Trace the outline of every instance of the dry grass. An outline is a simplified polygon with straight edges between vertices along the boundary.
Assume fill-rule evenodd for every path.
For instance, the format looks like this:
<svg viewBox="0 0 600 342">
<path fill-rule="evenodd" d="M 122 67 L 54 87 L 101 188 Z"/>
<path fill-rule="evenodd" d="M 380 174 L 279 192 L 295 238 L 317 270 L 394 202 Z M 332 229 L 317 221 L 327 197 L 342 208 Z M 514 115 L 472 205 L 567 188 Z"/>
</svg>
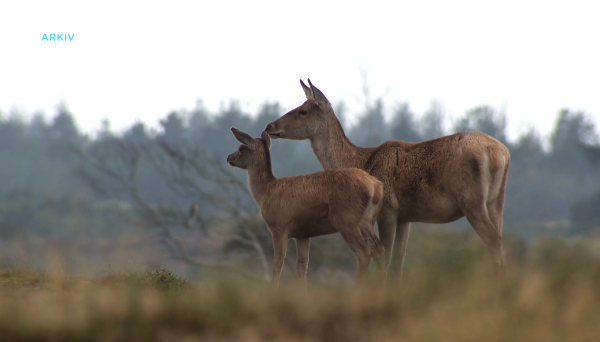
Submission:
<svg viewBox="0 0 600 342">
<path fill-rule="evenodd" d="M 392 286 L 386 296 L 372 283 L 357 289 L 340 289 L 312 283 L 306 295 L 289 282 L 278 294 L 271 294 L 266 285 L 225 278 L 205 280 L 192 284 L 165 270 L 142 273 L 121 273 L 95 278 L 55 276 L 23 271 L 0 271 L 0 341 L 353 341 L 599 341 L 600 335 L 600 259 L 588 249 L 589 242 L 556 240 L 540 241 L 513 261 L 508 277 L 498 282 L 490 273 L 489 260 L 475 237 L 459 237 L 455 234 L 431 239 L 428 248 L 415 253 L 408 265 L 405 282 L 402 288 Z M 419 243 L 419 235 L 415 235 L 415 245 L 426 246 Z M 452 239 L 461 240 L 458 248 Z"/>
</svg>

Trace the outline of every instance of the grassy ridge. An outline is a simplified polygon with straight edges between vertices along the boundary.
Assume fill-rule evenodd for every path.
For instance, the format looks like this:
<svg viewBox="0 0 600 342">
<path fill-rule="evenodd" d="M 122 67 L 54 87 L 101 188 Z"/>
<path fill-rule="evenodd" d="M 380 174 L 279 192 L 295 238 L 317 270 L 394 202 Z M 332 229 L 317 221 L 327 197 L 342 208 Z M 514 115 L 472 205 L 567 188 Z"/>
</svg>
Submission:
<svg viewBox="0 0 600 342">
<path fill-rule="evenodd" d="M 139 273 L 119 273 L 97 278 L 55 276 L 23 271 L 0 271 L 0 341 L 298 341 L 302 340 L 331 341 L 599 341 L 600 334 L 600 260 L 589 247 L 591 242 L 556 240 L 541 241 L 532 246 L 518 258 L 514 258 L 507 279 L 498 281 L 490 275 L 489 258 L 482 258 L 482 247 L 469 239 L 461 244 L 454 244 L 451 236 L 432 238 L 427 250 L 419 251 L 407 266 L 406 280 L 401 290 L 392 286 L 386 297 L 373 282 L 355 290 L 328 287 L 313 283 L 307 294 L 301 293 L 291 281 L 276 294 L 271 294 L 266 285 L 221 277 L 193 284 L 164 269 Z"/>
</svg>

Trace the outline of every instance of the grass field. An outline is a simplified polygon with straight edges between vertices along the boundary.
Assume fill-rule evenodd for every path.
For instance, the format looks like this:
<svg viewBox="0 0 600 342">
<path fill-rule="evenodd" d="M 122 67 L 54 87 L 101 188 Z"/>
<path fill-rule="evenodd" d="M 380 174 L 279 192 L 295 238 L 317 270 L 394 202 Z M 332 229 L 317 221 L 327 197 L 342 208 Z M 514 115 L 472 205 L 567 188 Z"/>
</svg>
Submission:
<svg viewBox="0 0 600 342">
<path fill-rule="evenodd" d="M 409 260 L 403 288 L 391 286 L 385 296 L 373 282 L 355 290 L 311 282 L 307 294 L 302 293 L 289 278 L 278 294 L 272 294 L 265 283 L 215 275 L 192 283 L 164 269 L 138 273 L 114 273 L 99 277 L 58 276 L 23 270 L 0 270 L 0 341 L 600 341 L 600 261 L 589 241 L 546 240 L 535 243 L 513 260 L 506 279 L 498 282 L 491 274 L 489 261 L 476 237 L 457 247 L 446 239 L 432 239 L 428 250 L 422 250 Z M 419 245 L 417 234 L 414 242 Z"/>
</svg>

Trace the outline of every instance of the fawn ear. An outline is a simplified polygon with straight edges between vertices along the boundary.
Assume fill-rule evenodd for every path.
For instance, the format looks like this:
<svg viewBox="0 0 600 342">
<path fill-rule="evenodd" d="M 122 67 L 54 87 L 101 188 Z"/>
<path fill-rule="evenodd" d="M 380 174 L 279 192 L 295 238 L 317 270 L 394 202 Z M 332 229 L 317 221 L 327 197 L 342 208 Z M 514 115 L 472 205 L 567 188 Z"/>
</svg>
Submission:
<svg viewBox="0 0 600 342">
<path fill-rule="evenodd" d="M 301 79 L 300 81 L 301 85 L 306 96 L 307 100 L 314 99 L 314 94 L 311 89 L 312 88 L 307 87 L 305 84 Z"/>
<path fill-rule="evenodd" d="M 254 139 L 249 135 L 234 127 L 231 127 L 231 130 L 236 139 L 243 144 L 250 146 L 254 143 Z"/>
<path fill-rule="evenodd" d="M 318 103 L 325 104 L 329 104 L 329 101 L 322 92 L 311 83 L 310 79 L 308 79 L 308 80 L 310 87 L 311 90 L 314 97 L 313 97 L 316 101 Z"/>
<path fill-rule="evenodd" d="M 265 142 L 266 146 L 270 151 L 271 148 L 271 139 L 267 132 L 265 131 L 264 130 L 261 134 L 261 139 Z"/>
</svg>

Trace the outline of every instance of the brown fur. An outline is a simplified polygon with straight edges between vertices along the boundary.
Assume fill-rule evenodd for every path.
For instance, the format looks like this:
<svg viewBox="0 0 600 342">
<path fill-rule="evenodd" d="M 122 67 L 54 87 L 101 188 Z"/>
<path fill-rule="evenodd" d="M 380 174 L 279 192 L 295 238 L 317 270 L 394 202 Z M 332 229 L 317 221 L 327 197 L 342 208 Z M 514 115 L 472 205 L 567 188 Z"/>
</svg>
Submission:
<svg viewBox="0 0 600 342">
<path fill-rule="evenodd" d="M 377 219 L 381 241 L 386 250 L 386 262 L 394 265 L 400 279 L 410 228 L 410 222 L 445 223 L 454 221 L 464 216 L 486 244 L 496 265 L 503 270 L 505 263 L 502 234 L 504 199 L 510 161 L 509 151 L 502 143 L 490 136 L 480 132 L 463 132 L 419 143 L 412 143 L 400 141 L 388 141 L 377 147 L 363 148 L 355 146 L 346 136 L 329 102 L 322 92 L 312 85 L 309 80 L 310 88 L 300 81 L 308 100 L 268 125 L 265 130 L 271 137 L 296 140 L 309 139 L 314 152 L 325 170 L 353 167 L 365 170 L 382 181 L 384 188 L 383 204 Z"/>
<path fill-rule="evenodd" d="M 385 278 L 384 249 L 374 231 L 374 225 L 381 203 L 383 186 L 381 182 L 364 171 L 354 168 L 323 171 L 301 176 L 277 178 L 272 173 L 270 158 L 271 140 L 264 131 L 261 138 L 254 138 L 232 127 L 232 132 L 242 144 L 237 151 L 227 157 L 227 162 L 232 166 L 248 170 L 248 182 L 252 197 L 260 209 L 261 214 L 272 235 L 274 244 L 273 287 L 277 289 L 289 238 L 295 238 L 298 252 L 297 271 L 305 287 L 308 261 L 310 238 L 339 232 L 354 252 L 358 261 L 358 280 L 365 276 L 370 259 L 374 258 L 379 267 L 381 277 Z"/>
</svg>

